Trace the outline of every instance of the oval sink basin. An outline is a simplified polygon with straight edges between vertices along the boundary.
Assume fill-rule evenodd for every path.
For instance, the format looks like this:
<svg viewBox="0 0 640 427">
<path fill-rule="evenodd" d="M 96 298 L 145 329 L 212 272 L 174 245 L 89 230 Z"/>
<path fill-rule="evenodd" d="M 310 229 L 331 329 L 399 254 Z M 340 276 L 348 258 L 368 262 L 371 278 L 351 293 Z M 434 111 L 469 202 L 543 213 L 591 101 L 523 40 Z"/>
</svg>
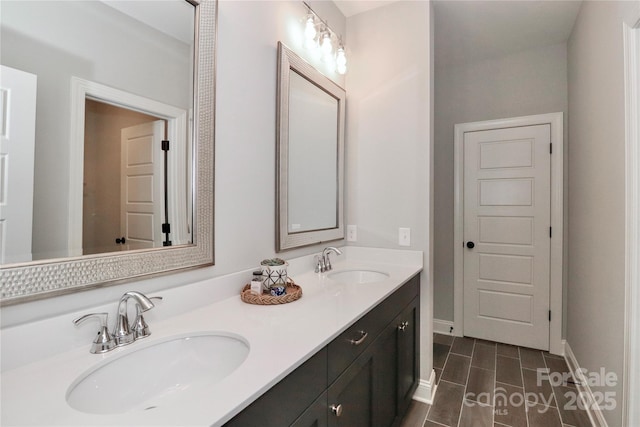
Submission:
<svg viewBox="0 0 640 427">
<path fill-rule="evenodd" d="M 338 271 L 330 273 L 326 276 L 329 278 L 346 284 L 361 284 L 378 282 L 385 280 L 390 277 L 389 274 L 382 272 L 370 270 L 345 270 L 343 271 Z"/>
<path fill-rule="evenodd" d="M 240 366 L 248 356 L 250 345 L 241 337 L 216 333 L 204 334 L 175 338 L 135 350 L 133 346 L 142 342 L 131 344 L 132 351 L 100 364 L 79 377 L 68 389 L 66 399 L 71 407 L 82 412 L 97 414 L 111 414 L 122 413 L 133 410 L 150 410 L 160 406 L 171 404 L 171 400 L 199 387 L 214 384 L 230 374 Z"/>
</svg>

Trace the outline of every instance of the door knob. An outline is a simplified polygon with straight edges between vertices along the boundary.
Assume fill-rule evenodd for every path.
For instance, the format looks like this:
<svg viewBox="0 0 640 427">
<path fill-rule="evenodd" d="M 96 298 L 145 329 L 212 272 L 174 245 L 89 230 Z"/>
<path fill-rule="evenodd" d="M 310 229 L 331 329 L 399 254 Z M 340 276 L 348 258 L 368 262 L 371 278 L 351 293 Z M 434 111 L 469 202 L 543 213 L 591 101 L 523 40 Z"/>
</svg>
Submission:
<svg viewBox="0 0 640 427">
<path fill-rule="evenodd" d="M 466 247 L 470 249 L 473 249 L 475 246 L 474 242 L 470 241 L 466 243 Z"/>
<path fill-rule="evenodd" d="M 126 241 L 124 236 L 121 238 L 116 238 L 115 240 L 116 244 L 125 244 Z"/>
</svg>

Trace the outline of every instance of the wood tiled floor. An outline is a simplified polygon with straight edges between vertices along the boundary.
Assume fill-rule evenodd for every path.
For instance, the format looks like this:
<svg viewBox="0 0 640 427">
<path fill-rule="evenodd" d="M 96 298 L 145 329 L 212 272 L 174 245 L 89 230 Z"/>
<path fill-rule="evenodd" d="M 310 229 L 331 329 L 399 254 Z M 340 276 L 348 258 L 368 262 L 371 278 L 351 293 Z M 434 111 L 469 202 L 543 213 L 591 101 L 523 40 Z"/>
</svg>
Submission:
<svg viewBox="0 0 640 427">
<path fill-rule="evenodd" d="M 549 382 L 546 373 L 569 373 L 568 368 L 564 359 L 546 352 L 476 339 L 434 334 L 433 356 L 437 387 L 432 406 L 414 401 L 401 427 L 586 427 L 592 426 L 584 409 L 574 408 L 571 401 L 578 393 L 572 381 L 559 384 Z"/>
</svg>

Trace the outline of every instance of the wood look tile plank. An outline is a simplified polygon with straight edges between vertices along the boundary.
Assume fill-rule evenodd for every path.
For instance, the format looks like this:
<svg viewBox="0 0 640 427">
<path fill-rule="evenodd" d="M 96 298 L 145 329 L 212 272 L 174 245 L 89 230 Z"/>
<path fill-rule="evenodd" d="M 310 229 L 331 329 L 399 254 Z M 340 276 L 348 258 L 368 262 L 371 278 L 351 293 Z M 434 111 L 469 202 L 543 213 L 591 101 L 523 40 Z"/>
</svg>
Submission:
<svg viewBox="0 0 640 427">
<path fill-rule="evenodd" d="M 558 406 L 555 401 L 554 394 L 546 373 L 541 371 L 522 368 L 522 371 L 526 396 L 528 401 L 543 405 L 549 405 L 554 407 Z"/>
<path fill-rule="evenodd" d="M 440 379 L 462 385 L 466 384 L 471 361 L 470 357 L 463 356 L 456 354 L 450 354 L 448 358 Z"/>
<path fill-rule="evenodd" d="M 526 406 L 522 403 L 524 400 L 524 389 L 506 384 L 497 383 L 495 393 L 494 421 L 500 423 L 513 427 L 527 427 Z"/>
<path fill-rule="evenodd" d="M 445 381 L 441 381 L 439 385 L 432 405 L 427 416 L 427 420 L 451 427 L 456 427 L 458 423 L 460 415 L 464 392 L 464 386 Z"/>
<path fill-rule="evenodd" d="M 544 368 L 546 367 L 542 352 L 543 351 L 526 348 L 519 347 L 521 364 L 523 368 L 533 369 Z"/>
<path fill-rule="evenodd" d="M 493 405 L 493 397 L 495 381 L 495 372 L 489 370 L 473 367 L 471 366 L 465 394 L 465 399 L 489 405 Z"/>
<path fill-rule="evenodd" d="M 433 342 L 445 345 L 451 346 L 453 342 L 454 338 L 453 336 L 444 334 L 434 333 L 433 336 Z"/>
<path fill-rule="evenodd" d="M 554 378 L 562 378 L 562 386 L 570 387 L 575 388 L 574 378 L 565 360 L 553 357 L 544 357 L 544 360 L 549 370 L 550 375 L 553 374 L 560 374 L 560 376 L 554 376 Z M 559 385 L 557 384 L 551 384 L 554 385 Z"/>
<path fill-rule="evenodd" d="M 578 390 L 576 388 L 559 386 L 560 387 L 553 387 L 555 396 L 560 414 L 563 423 L 578 427 L 587 426 L 591 425 L 588 415 L 584 409 L 580 409 L 580 404 L 577 399 Z"/>
<path fill-rule="evenodd" d="M 413 400 L 412 401 L 408 410 L 399 427 L 414 427 L 423 425 L 430 407 L 431 406 L 427 404 Z"/>
<path fill-rule="evenodd" d="M 473 338 L 461 337 L 455 337 L 453 343 L 451 347 L 451 353 L 458 354 L 471 357 L 475 341 Z"/>
<path fill-rule="evenodd" d="M 438 343 L 433 343 L 433 366 L 441 369 L 443 368 L 450 351 L 450 347 L 446 345 Z"/>
<path fill-rule="evenodd" d="M 495 370 L 496 366 L 496 346 L 489 346 L 481 344 L 475 344 L 472 360 L 472 366 L 484 369 Z"/>
<path fill-rule="evenodd" d="M 562 427 L 562 424 L 559 413 L 557 408 L 553 407 L 538 405 L 532 405 L 528 407 L 527 414 L 529 423 L 529 427 Z"/>
<path fill-rule="evenodd" d="M 519 358 L 519 354 L 518 347 L 513 345 L 498 343 L 497 346 L 497 354 L 509 357 L 515 358 Z"/>
<path fill-rule="evenodd" d="M 516 359 L 503 356 L 497 356 L 496 377 L 496 381 L 520 387 L 523 386 L 519 359 Z"/>
<path fill-rule="evenodd" d="M 493 407 L 489 406 L 481 405 L 476 402 L 470 401 L 464 401 L 462 407 L 462 411 L 458 427 L 491 427 L 493 423 Z"/>
</svg>

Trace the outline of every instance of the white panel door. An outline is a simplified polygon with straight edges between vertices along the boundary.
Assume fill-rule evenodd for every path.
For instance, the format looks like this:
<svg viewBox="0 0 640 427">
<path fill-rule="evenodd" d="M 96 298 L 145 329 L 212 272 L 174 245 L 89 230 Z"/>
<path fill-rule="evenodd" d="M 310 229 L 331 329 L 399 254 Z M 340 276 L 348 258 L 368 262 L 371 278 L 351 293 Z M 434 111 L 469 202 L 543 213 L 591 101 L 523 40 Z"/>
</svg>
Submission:
<svg viewBox="0 0 640 427">
<path fill-rule="evenodd" d="M 34 162 L 37 82 L 36 75 L 1 65 L 0 74 L 0 245 L 0 264 L 32 261 L 32 237 Z"/>
<path fill-rule="evenodd" d="M 464 133 L 464 335 L 522 346 L 547 350 L 549 346 L 550 229 L 550 188 L 551 182 L 550 125 L 541 125 L 471 132 Z"/>
<path fill-rule="evenodd" d="M 124 237 L 126 241 L 122 249 L 142 249 L 162 246 L 162 209 L 164 201 L 163 181 L 163 152 L 160 147 L 164 136 L 165 123 L 163 119 L 122 129 L 121 138 L 121 236 L 114 236 L 119 238 Z"/>
</svg>

